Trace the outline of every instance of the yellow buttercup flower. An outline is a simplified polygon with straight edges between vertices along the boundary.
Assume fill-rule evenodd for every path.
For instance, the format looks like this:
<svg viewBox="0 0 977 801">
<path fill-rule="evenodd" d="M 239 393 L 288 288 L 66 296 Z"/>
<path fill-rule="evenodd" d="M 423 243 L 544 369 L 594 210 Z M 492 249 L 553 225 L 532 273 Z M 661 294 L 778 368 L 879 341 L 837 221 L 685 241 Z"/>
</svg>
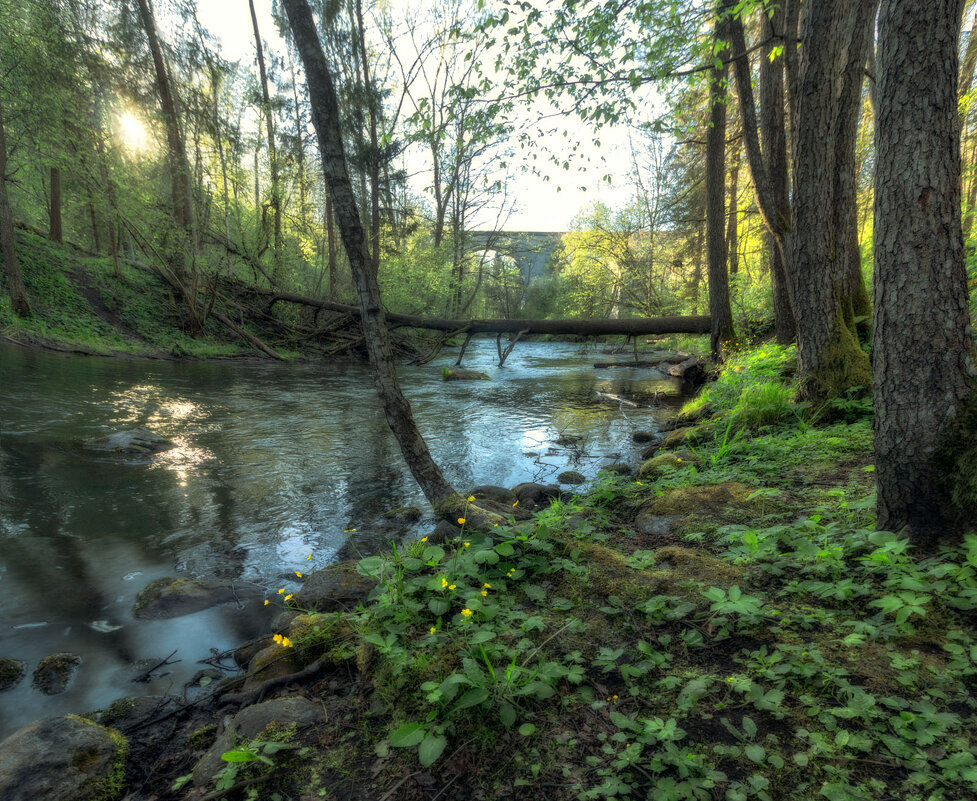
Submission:
<svg viewBox="0 0 977 801">
<path fill-rule="evenodd" d="M 487 589 L 491 589 L 491 584 L 490 584 L 486 582 L 486 583 L 483 584 L 483 588 Z"/>
<path fill-rule="evenodd" d="M 281 643 L 283 647 L 293 647 L 293 643 L 286 637 L 283 637 Z"/>
<path fill-rule="evenodd" d="M 431 627 L 429 631 L 429 633 L 433 635 L 436 633 L 436 629 L 435 627 Z"/>
<path fill-rule="evenodd" d="M 293 594 L 289 594 L 284 597 L 284 601 L 288 601 L 295 596 Z"/>
<path fill-rule="evenodd" d="M 517 506 L 519 503 L 518 499 L 516 502 L 512 504 L 513 507 Z"/>
<path fill-rule="evenodd" d="M 420 539 L 421 542 L 427 542 L 429 538 L 427 537 L 429 536 L 426 536 Z"/>
<path fill-rule="evenodd" d="M 458 517 L 457 521 L 459 525 L 463 525 L 466 523 L 466 519 L 463 517 Z"/>
<path fill-rule="evenodd" d="M 301 578 L 303 574 L 301 572 L 297 571 L 295 571 L 295 575 L 300 578 Z"/>
<path fill-rule="evenodd" d="M 463 546 L 467 548 L 468 547 L 470 546 L 470 542 L 466 541 L 463 544 Z"/>
<path fill-rule="evenodd" d="M 470 503 L 474 503 L 476 499 L 475 498 L 474 496 L 469 496 L 466 500 Z"/>
<path fill-rule="evenodd" d="M 264 600 L 264 604 L 265 606 L 269 605 L 270 601 L 267 599 Z"/>
<path fill-rule="evenodd" d="M 273 636 L 273 641 L 277 643 L 281 643 L 283 639 L 282 635 L 277 633 Z"/>
<path fill-rule="evenodd" d="M 482 591 L 481 589 L 481 594 L 483 597 L 487 597 L 488 593 L 488 591 L 484 589 Z"/>
<path fill-rule="evenodd" d="M 441 584 L 442 588 L 444 588 L 448 586 L 448 581 L 444 578 L 442 578 L 442 582 Z"/>
<path fill-rule="evenodd" d="M 278 594 L 280 595 L 285 593 L 285 588 L 282 588 L 278 590 L 277 593 Z"/>
<path fill-rule="evenodd" d="M 463 608 L 460 613 L 465 617 L 471 617 L 473 613 L 471 612 L 473 611 L 467 608 Z"/>
<path fill-rule="evenodd" d="M 453 590 L 457 588 L 455 587 L 458 585 L 452 584 L 448 587 L 449 590 Z"/>
<path fill-rule="evenodd" d="M 312 559 L 312 554 L 309 554 L 306 558 L 307 561 Z"/>
</svg>

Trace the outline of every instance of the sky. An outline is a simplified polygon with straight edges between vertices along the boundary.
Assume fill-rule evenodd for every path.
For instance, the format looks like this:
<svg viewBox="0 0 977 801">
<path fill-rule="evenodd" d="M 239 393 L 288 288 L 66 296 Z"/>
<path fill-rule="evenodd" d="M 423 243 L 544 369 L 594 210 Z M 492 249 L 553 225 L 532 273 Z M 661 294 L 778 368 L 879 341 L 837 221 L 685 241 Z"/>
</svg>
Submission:
<svg viewBox="0 0 977 801">
<path fill-rule="evenodd" d="M 581 142 L 580 152 L 582 156 L 569 171 L 539 159 L 536 164 L 541 174 L 517 170 L 509 186 L 509 196 L 515 200 L 515 210 L 501 227 L 511 231 L 570 231 L 571 220 L 588 204 L 599 201 L 611 206 L 622 205 L 631 193 L 627 183 L 630 160 L 627 132 L 624 126 L 602 129 L 600 133 L 601 149 L 592 145 L 593 133 L 573 116 L 560 121 L 560 129 L 567 129 L 571 139 Z M 248 0 L 198 0 L 198 14 L 202 23 L 218 39 L 224 58 L 246 64 L 256 61 Z M 285 43 L 278 35 L 271 14 L 271 0 L 255 0 L 259 28 L 266 46 L 280 53 L 284 52 Z M 424 191 L 424 174 L 413 178 L 412 187 L 418 195 Z M 424 167 L 419 163 L 408 165 L 408 173 L 416 173 Z M 541 115 L 544 110 L 529 108 L 525 113 Z M 611 185 L 602 179 L 606 174 L 611 176 Z M 529 167 L 528 160 L 521 160 L 520 166 Z M 405 2 L 409 0 L 387 0 L 392 3 Z M 566 141 L 558 130 L 558 140 Z"/>
</svg>

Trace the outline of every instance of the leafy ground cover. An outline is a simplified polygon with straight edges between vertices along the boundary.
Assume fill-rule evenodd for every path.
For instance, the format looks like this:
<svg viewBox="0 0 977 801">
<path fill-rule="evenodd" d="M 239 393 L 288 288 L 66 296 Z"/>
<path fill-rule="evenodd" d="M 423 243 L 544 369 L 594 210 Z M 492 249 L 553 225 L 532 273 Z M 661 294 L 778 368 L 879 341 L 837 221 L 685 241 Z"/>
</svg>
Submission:
<svg viewBox="0 0 977 801">
<path fill-rule="evenodd" d="M 358 569 L 378 582 L 370 603 L 351 614 L 302 616 L 289 635 L 294 655 L 308 662 L 327 653 L 343 681 L 323 680 L 313 688 L 333 714 L 310 750 L 286 763 L 252 769 L 273 772 L 281 797 L 648 799 L 655 801 L 785 799 L 957 801 L 977 797 L 977 613 L 977 535 L 923 553 L 874 525 L 869 407 L 856 397 L 819 412 L 822 423 L 791 401 L 792 350 L 769 346 L 735 357 L 686 415 L 712 414 L 682 446 L 690 449 L 647 481 L 608 476 L 585 493 L 522 522 L 474 532 L 465 524 L 456 543 L 415 542 L 407 550 L 364 559 Z"/>
</svg>

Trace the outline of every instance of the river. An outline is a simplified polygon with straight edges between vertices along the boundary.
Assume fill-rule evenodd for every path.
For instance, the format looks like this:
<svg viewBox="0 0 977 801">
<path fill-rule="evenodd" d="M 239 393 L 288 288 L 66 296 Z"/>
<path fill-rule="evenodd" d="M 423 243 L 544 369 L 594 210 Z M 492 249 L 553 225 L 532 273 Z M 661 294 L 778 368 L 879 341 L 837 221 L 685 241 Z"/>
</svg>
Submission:
<svg viewBox="0 0 977 801">
<path fill-rule="evenodd" d="M 137 621 L 130 612 L 136 593 L 158 576 L 239 578 L 269 589 L 282 587 L 297 568 L 306 572 L 327 565 L 352 536 L 367 550 L 376 542 L 365 534 L 382 511 L 407 504 L 419 505 L 428 516 L 416 529 L 431 528 L 430 512 L 381 414 L 369 368 L 362 364 L 175 362 L 68 356 L 0 345 L 0 656 L 27 661 L 27 676 L 0 696 L 0 738 L 38 717 L 99 709 L 120 696 L 175 693 L 203 666 L 197 661 L 268 631 L 268 610 L 230 605 L 167 621 Z M 592 479 L 602 464 L 620 460 L 636 463 L 640 449 L 629 441 L 632 431 L 652 428 L 683 399 L 678 383 L 648 369 L 594 369 L 599 352 L 573 344 L 520 342 L 502 369 L 497 366 L 494 341 L 485 338 L 471 342 L 464 367 L 488 372 L 492 381 L 442 382 L 440 372 L 457 354 L 446 351 L 430 366 L 400 368 L 403 386 L 436 460 L 459 490 L 486 483 L 510 487 L 524 481 L 553 482 L 560 471 L 573 468 Z M 141 425 L 175 441 L 174 450 L 131 461 L 81 450 L 85 438 Z M 58 650 L 79 654 L 83 660 L 67 691 L 49 697 L 32 688 L 30 674 L 41 658 Z M 179 661 L 158 671 L 148 683 L 132 683 L 133 662 L 161 659 L 174 651 Z M 597 398 L 598 391 L 622 396 L 659 394 L 656 406 L 638 408 Z M 576 447 L 560 447 L 555 441 L 568 434 L 582 438 Z"/>
</svg>

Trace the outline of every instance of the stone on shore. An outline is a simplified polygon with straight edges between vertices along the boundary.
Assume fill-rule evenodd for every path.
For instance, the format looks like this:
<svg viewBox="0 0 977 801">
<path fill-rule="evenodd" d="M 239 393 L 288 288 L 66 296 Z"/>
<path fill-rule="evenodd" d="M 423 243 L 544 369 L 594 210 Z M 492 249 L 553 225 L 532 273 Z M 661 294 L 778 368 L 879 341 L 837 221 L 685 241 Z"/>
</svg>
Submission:
<svg viewBox="0 0 977 801">
<path fill-rule="evenodd" d="M 294 605 L 300 609 L 322 611 L 320 612 L 351 610 L 364 601 L 375 587 L 377 582 L 357 572 L 357 560 L 345 560 L 308 575 L 304 584 L 295 597 Z"/>
<path fill-rule="evenodd" d="M 577 471 L 569 470 L 560 473 L 557 477 L 558 481 L 562 484 L 571 485 L 578 485 L 584 483 L 586 479 L 583 474 Z"/>
<path fill-rule="evenodd" d="M 122 794 L 123 764 L 127 747 L 121 735 L 81 718 L 69 716 L 40 720 L 14 733 L 0 744 L 0 797 L 5 801 L 113 801 Z"/>
<path fill-rule="evenodd" d="M 84 442 L 84 447 L 89 450 L 102 451 L 130 455 L 145 455 L 167 450 L 175 447 L 175 443 L 155 433 L 144 427 L 138 427 L 133 429 L 115 432 L 101 437 L 90 438 Z"/>
<path fill-rule="evenodd" d="M 225 603 L 244 600 L 255 597 L 257 593 L 254 587 L 238 584 L 211 584 L 193 579 L 170 577 L 165 577 L 152 582 L 139 592 L 132 610 L 134 616 L 139 619 L 150 620 L 170 619 L 198 612 Z"/>
</svg>

